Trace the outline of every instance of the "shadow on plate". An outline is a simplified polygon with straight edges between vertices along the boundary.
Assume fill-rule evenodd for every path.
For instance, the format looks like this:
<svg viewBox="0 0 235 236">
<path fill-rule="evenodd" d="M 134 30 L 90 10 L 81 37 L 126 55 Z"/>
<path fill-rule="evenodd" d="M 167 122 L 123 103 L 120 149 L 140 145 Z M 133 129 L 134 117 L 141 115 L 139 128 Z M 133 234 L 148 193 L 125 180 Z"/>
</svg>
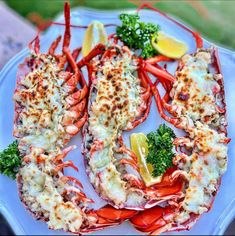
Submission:
<svg viewBox="0 0 235 236">
<path fill-rule="evenodd" d="M 12 230 L 10 226 L 2 215 L 1 213 L 0 216 L 0 235 L 15 235 Z"/>
<path fill-rule="evenodd" d="M 225 235 L 235 235 L 235 218 L 230 224 L 226 230 L 224 234 Z"/>
</svg>

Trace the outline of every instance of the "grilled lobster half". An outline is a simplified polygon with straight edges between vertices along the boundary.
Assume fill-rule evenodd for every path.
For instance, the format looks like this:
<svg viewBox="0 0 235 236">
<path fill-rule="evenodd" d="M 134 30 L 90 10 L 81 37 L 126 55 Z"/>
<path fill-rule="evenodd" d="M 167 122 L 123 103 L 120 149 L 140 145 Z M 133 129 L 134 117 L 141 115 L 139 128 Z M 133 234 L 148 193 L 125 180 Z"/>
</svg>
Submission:
<svg viewBox="0 0 235 236">
<path fill-rule="evenodd" d="M 226 105 L 224 99 L 224 92 L 223 79 L 219 62 L 217 49 L 213 47 L 206 49 L 203 48 L 203 40 L 195 33 L 178 23 L 177 23 L 192 34 L 196 40 L 197 52 L 183 56 L 180 60 L 173 80 L 163 76 L 158 76 L 157 80 L 153 83 L 148 74 L 156 75 L 155 70 L 145 72 L 146 65 L 143 61 L 143 73 L 151 88 L 160 116 L 165 120 L 186 133 L 186 137 L 178 137 L 174 141 L 177 153 L 173 161 L 176 169 L 172 174 L 171 178 L 180 177 L 184 181 L 181 198 L 171 200 L 165 205 L 156 206 L 143 212 L 140 212 L 131 219 L 131 223 L 140 231 L 152 234 L 157 234 L 163 232 L 186 230 L 190 229 L 202 214 L 210 210 L 215 196 L 220 184 L 222 174 L 226 171 L 227 165 L 227 145 L 230 140 L 227 136 Z M 150 63 L 158 69 L 159 67 L 158 62 L 162 61 L 161 56 L 154 59 L 149 59 Z M 157 87 L 160 82 L 165 90 L 165 95 L 161 97 Z M 157 9 L 150 7 L 150 9 L 160 12 Z M 149 6 L 144 4 L 140 9 Z M 167 16 L 168 20 L 173 20 Z"/>
</svg>

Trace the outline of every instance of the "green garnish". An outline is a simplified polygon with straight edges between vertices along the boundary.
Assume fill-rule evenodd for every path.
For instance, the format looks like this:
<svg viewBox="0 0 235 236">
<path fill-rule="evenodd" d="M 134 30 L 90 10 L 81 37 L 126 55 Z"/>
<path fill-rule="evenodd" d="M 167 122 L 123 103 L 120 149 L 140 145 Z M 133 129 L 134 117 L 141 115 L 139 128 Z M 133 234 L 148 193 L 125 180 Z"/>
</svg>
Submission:
<svg viewBox="0 0 235 236">
<path fill-rule="evenodd" d="M 18 141 L 14 141 L 13 143 L 9 145 L 6 149 L 1 152 L 0 153 L 0 173 L 4 174 L 5 175 L 14 179 L 16 178 L 16 175 L 18 171 L 18 169 L 22 162 L 22 158 L 18 149 Z"/>
<path fill-rule="evenodd" d="M 126 45 L 132 49 L 141 50 L 141 56 L 144 58 L 148 58 L 153 56 L 157 54 L 157 52 L 153 47 L 151 43 L 151 39 L 153 38 L 157 39 L 159 29 L 160 29 L 159 25 L 156 25 L 152 23 L 147 23 L 139 21 L 140 18 L 138 14 L 128 14 L 124 13 L 119 15 L 119 17 L 122 22 L 122 25 L 117 27 L 116 31 L 117 35 L 124 43 Z"/>
<path fill-rule="evenodd" d="M 152 174 L 154 178 L 161 175 L 164 174 L 167 169 L 173 166 L 173 164 L 172 160 L 175 155 L 172 150 L 173 146 L 173 139 L 176 137 L 172 129 L 167 126 L 164 124 L 159 126 L 158 130 L 155 132 L 151 132 L 147 135 L 147 139 L 149 152 L 146 161 L 153 166 L 153 170 Z"/>
</svg>

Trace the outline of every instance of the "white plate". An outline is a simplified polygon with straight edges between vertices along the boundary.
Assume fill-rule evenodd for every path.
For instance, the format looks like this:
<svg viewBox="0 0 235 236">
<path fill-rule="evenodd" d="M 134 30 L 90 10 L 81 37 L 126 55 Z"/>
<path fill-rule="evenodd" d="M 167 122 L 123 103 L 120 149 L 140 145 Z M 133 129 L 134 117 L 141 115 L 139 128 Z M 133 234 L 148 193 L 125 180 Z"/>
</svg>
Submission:
<svg viewBox="0 0 235 236">
<path fill-rule="evenodd" d="M 233 139 L 229 145 L 229 156 L 228 169 L 222 179 L 222 183 L 214 203 L 213 207 L 210 212 L 203 215 L 195 225 L 192 230 L 181 232 L 186 235 L 213 234 L 222 234 L 232 219 L 235 215 L 235 150 L 235 104 L 234 100 L 235 88 L 234 76 L 235 60 L 235 54 L 225 49 L 219 48 L 219 53 L 224 79 L 227 105 L 228 129 L 228 135 Z M 65 234 L 61 231 L 53 231 L 48 229 L 46 223 L 34 220 L 28 213 L 20 202 L 17 192 L 16 182 L 0 174 L 0 210 L 9 222 L 16 234 L 21 234 L 32 235 L 37 234 L 46 235 Z M 0 76 L 0 138 L 0 149 L 4 148 L 15 139 L 12 137 L 13 122 L 13 103 L 12 98 L 15 85 L 16 73 L 18 64 L 21 63 L 28 54 L 28 49 L 25 49 L 12 59 L 2 70 Z M 162 30 L 186 42 L 189 46 L 191 52 L 195 51 L 195 44 L 190 34 L 186 32 L 176 25 L 158 14 L 150 11 L 144 11 L 140 14 L 142 20 L 160 24 Z M 72 10 L 72 24 L 86 25 L 95 19 L 105 23 L 119 23 L 118 16 L 121 11 L 96 11 L 88 9 L 81 8 Z M 90 184 L 85 173 L 83 162 L 83 158 L 80 152 L 81 142 L 80 134 L 70 142 L 78 146 L 78 148 L 68 155 L 68 159 L 72 159 L 79 168 L 79 173 L 75 173 L 73 170 L 67 169 L 66 172 L 75 176 L 81 180 L 84 186 L 86 186 L 85 191 L 89 196 L 96 200 L 96 207 L 100 206 L 104 203 L 96 194 Z M 155 105 L 153 101 L 151 111 L 147 121 L 137 127 L 133 132 L 143 132 L 147 133 L 157 128 L 159 124 L 164 122 L 157 113 Z M 41 38 L 41 50 L 46 51 L 51 43 L 58 34 L 62 34 L 64 29 L 63 26 L 52 26 L 46 34 Z M 97 234 L 122 234 L 129 235 L 138 233 L 129 223 L 125 222 L 122 225 L 97 232 Z M 78 47 L 82 42 L 84 29 L 72 29 L 72 41 L 71 48 Z M 174 72 L 175 64 L 167 68 Z M 129 133 L 124 134 L 126 142 L 128 142 Z M 108 33 L 114 32 L 114 28 L 108 28 Z M 63 22 L 62 14 L 57 20 Z M 209 46 L 209 42 L 205 42 L 205 47 Z"/>
</svg>

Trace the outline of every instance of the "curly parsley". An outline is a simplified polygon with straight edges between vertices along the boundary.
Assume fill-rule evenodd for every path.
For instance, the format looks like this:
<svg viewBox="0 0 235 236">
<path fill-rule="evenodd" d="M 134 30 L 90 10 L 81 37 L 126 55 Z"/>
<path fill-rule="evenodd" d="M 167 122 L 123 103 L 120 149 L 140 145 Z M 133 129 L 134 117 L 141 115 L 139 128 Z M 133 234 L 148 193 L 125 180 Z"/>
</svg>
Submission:
<svg viewBox="0 0 235 236">
<path fill-rule="evenodd" d="M 151 132 L 147 135 L 147 139 L 149 152 L 146 161 L 153 166 L 153 170 L 152 175 L 155 177 L 159 176 L 165 173 L 165 171 L 169 168 L 173 166 L 172 159 L 175 155 L 172 150 L 173 146 L 173 139 L 176 137 L 172 129 L 171 129 L 164 124 L 159 126 L 158 130 L 155 132 Z"/>
<path fill-rule="evenodd" d="M 128 14 L 124 13 L 119 15 L 119 17 L 122 22 L 122 25 L 117 27 L 116 31 L 117 35 L 124 43 L 126 45 L 132 49 L 141 50 L 141 56 L 144 58 L 148 58 L 153 56 L 157 54 L 157 52 L 153 47 L 151 43 L 151 39 L 153 38 L 157 39 L 159 29 L 160 29 L 159 25 L 156 25 L 152 23 L 147 23 L 139 21 L 140 17 L 136 14 Z"/>
<path fill-rule="evenodd" d="M 1 152 L 0 153 L 0 173 L 12 178 L 15 179 L 18 169 L 21 164 L 22 160 L 22 158 L 18 149 L 18 141 L 14 141 L 13 143 L 9 145 L 6 149 Z"/>
</svg>

